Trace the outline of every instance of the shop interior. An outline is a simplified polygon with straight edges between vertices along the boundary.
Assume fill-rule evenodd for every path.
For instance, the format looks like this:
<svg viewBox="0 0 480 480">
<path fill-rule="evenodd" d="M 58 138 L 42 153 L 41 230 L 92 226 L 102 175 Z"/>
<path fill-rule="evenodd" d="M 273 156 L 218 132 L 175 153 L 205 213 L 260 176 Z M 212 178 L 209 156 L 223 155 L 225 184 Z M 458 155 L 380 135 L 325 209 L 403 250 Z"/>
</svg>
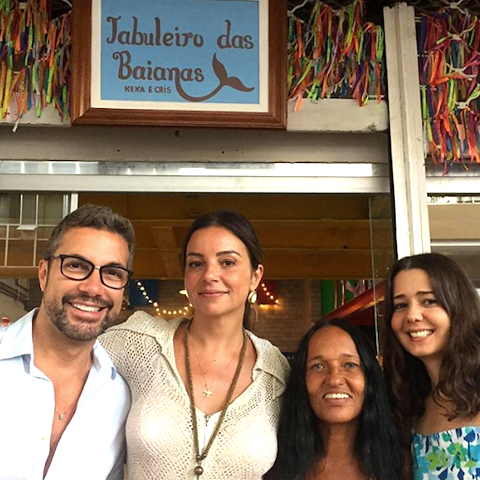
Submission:
<svg viewBox="0 0 480 480">
<path fill-rule="evenodd" d="M 373 334 L 375 322 L 373 288 L 383 280 L 394 257 L 391 203 L 389 195 L 263 194 L 236 195 L 232 194 L 80 194 L 77 204 L 95 203 L 109 206 L 132 221 L 136 234 L 134 273 L 128 293 L 129 302 L 118 321 L 124 321 L 135 309 L 143 309 L 154 315 L 170 318 L 190 314 L 188 301 L 183 293 L 183 267 L 181 259 L 182 239 L 191 221 L 203 214 L 222 208 L 237 209 L 251 221 L 260 239 L 264 252 L 265 277 L 259 290 L 252 328 L 258 335 L 269 339 L 287 353 L 294 351 L 298 340 L 314 321 L 325 315 L 347 316 Z M 36 264 L 42 257 L 42 249 L 54 225 L 61 219 L 64 210 L 72 207 L 70 195 L 50 194 L 5 194 L 0 197 L 1 248 L 0 285 L 3 294 L 8 296 L 26 311 L 38 305 L 41 296 L 36 279 Z M 14 316 L 15 312 L 3 311 L 2 316 Z M 8 310 L 8 302 L 1 307 Z"/>
</svg>

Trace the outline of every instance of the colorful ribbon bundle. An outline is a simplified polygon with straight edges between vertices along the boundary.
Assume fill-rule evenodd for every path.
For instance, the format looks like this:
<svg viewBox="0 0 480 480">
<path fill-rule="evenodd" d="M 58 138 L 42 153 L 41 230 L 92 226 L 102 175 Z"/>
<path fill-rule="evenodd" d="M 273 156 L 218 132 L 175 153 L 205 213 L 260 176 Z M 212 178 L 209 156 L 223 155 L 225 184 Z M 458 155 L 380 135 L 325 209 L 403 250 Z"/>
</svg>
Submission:
<svg viewBox="0 0 480 480">
<path fill-rule="evenodd" d="M 29 0 L 23 3 L 16 0 L 0 0 L 0 119 L 4 119 L 9 111 L 17 119 L 33 108 L 37 117 L 41 116 L 42 109 L 53 102 L 63 121 L 68 117 L 69 91 L 68 93 L 70 53 L 70 18 L 68 14 L 52 20 L 48 19 L 47 0 Z"/>
<path fill-rule="evenodd" d="M 428 145 L 427 152 L 435 162 L 445 163 L 445 173 L 453 162 L 463 162 L 468 159 L 472 162 L 480 163 L 480 38 L 480 19 L 465 10 L 446 8 L 432 15 L 420 14 L 417 32 L 423 121 L 425 138 Z"/>
<path fill-rule="evenodd" d="M 289 14 L 288 81 L 289 99 L 297 99 L 296 110 L 300 108 L 303 97 L 316 101 L 320 98 L 352 98 L 357 100 L 360 105 L 367 103 L 370 97 L 375 96 L 380 103 L 384 90 L 384 33 L 382 27 L 365 21 L 365 8 L 363 0 L 355 0 L 351 5 L 336 10 L 320 1 L 315 1 L 307 20 L 302 20 L 295 15 L 296 7 Z"/>
</svg>

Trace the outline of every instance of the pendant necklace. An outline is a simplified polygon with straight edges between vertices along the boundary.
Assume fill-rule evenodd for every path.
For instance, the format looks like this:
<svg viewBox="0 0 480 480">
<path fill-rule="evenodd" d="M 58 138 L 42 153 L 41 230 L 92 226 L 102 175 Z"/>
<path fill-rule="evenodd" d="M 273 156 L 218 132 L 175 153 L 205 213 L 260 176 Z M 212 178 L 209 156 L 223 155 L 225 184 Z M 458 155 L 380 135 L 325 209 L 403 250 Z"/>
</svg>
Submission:
<svg viewBox="0 0 480 480">
<path fill-rule="evenodd" d="M 196 349 L 194 345 L 192 345 L 193 350 L 200 370 L 202 375 L 205 387 L 205 391 L 204 389 L 202 393 L 203 393 L 207 399 L 210 396 L 214 395 L 214 389 L 219 380 L 220 380 L 224 377 L 234 358 L 238 348 L 234 352 L 231 358 L 223 372 L 223 374 L 214 382 L 212 387 L 210 389 L 207 383 L 205 373 L 200 363 Z"/>
<path fill-rule="evenodd" d="M 185 329 L 184 340 L 186 368 L 191 412 L 194 434 L 195 455 L 197 464 L 194 469 L 195 477 L 199 480 L 204 471 L 202 464 L 203 460 L 207 457 L 209 451 L 224 419 L 238 382 L 245 358 L 247 347 L 247 336 L 245 330 L 243 330 L 243 342 L 238 365 L 227 394 L 225 404 L 221 412 L 212 434 L 203 451 L 204 452 L 200 452 L 199 441 L 199 437 L 196 413 L 191 366 L 189 344 L 189 331 L 192 320 L 190 320 Z"/>
<path fill-rule="evenodd" d="M 66 416 L 72 409 L 76 404 L 78 400 L 78 398 L 76 401 L 72 403 L 68 409 L 63 413 L 60 412 L 57 408 L 56 403 L 54 406 L 54 410 L 57 415 L 58 420 L 63 421 Z M 85 384 L 89 374 L 91 366 L 91 362 L 88 369 L 83 383 Z"/>
<path fill-rule="evenodd" d="M 63 413 L 61 413 L 57 408 L 55 404 L 54 409 L 54 410 L 57 415 L 58 420 L 63 421 L 66 416 L 71 410 L 74 406 L 76 402 L 75 402 Z"/>
<path fill-rule="evenodd" d="M 56 413 L 58 416 L 58 420 L 63 420 L 65 416 L 68 412 L 69 411 L 65 411 L 65 413 L 60 413 L 56 407 L 55 405 L 54 409 Z"/>
</svg>

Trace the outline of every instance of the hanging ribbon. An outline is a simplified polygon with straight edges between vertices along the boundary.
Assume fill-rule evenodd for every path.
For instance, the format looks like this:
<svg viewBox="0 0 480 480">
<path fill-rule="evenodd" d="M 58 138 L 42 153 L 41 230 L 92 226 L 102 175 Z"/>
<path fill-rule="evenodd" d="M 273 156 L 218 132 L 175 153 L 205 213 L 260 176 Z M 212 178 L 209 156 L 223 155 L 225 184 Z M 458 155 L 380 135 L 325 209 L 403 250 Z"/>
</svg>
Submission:
<svg viewBox="0 0 480 480">
<path fill-rule="evenodd" d="M 480 162 L 480 40 L 480 19 L 466 10 L 444 8 L 434 14 L 420 13 L 417 32 L 421 89 L 422 115 L 426 137 L 427 152 L 435 162 L 446 164 L 443 172 L 447 173 L 453 163 Z"/>
<path fill-rule="evenodd" d="M 289 99 L 296 99 L 296 109 L 299 110 L 303 97 L 316 101 L 322 98 L 352 98 L 358 101 L 359 105 L 365 105 L 373 96 L 380 102 L 384 94 L 384 35 L 382 27 L 365 21 L 365 8 L 363 0 L 356 0 L 346 7 L 335 9 L 323 2 L 314 0 L 310 5 L 304 8 L 310 9 L 303 19 L 293 13 L 289 14 L 288 83 Z"/>
<path fill-rule="evenodd" d="M 69 117 L 68 99 L 68 93 L 70 57 L 70 14 L 53 19 L 49 18 L 46 0 L 29 0 L 23 3 L 16 0 L 0 0 L 0 122 L 9 113 L 17 120 L 30 110 L 34 109 L 37 117 L 41 116 L 42 109 L 51 103 L 55 106 L 63 121 Z"/>
</svg>

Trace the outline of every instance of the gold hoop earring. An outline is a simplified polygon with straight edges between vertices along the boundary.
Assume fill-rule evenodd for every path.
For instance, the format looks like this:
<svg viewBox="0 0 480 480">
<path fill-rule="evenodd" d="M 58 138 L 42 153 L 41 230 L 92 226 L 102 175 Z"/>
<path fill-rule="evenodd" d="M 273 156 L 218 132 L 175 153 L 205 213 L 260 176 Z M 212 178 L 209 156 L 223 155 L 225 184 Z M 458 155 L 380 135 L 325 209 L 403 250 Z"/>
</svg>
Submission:
<svg viewBox="0 0 480 480">
<path fill-rule="evenodd" d="M 257 300 L 257 294 L 256 290 L 250 292 L 247 298 L 249 303 L 251 304 L 255 304 Z"/>
</svg>

